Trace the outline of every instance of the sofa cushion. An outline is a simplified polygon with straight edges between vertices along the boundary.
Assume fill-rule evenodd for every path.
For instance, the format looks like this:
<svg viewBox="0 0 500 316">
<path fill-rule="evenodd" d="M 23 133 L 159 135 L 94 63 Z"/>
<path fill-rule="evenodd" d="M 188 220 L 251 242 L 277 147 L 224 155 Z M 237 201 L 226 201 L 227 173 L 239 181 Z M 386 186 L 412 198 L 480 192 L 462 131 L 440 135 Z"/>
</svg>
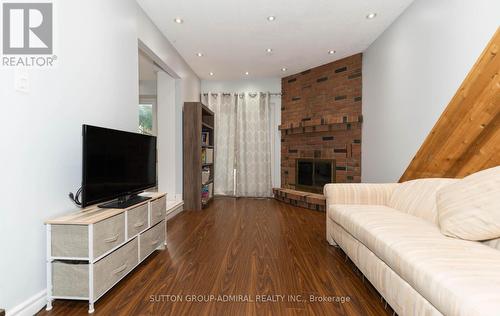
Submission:
<svg viewBox="0 0 500 316">
<path fill-rule="evenodd" d="M 449 186 L 440 189 L 437 195 L 437 202 L 439 218 L 439 223 L 442 233 L 448 236 L 470 240 L 486 240 L 500 237 L 500 167 L 495 167 L 478 172 L 467 177 Z"/>
<path fill-rule="evenodd" d="M 441 312 L 446 315 L 496 315 L 500 309 L 500 252 L 477 242 L 463 240 L 447 237 L 441 234 L 439 228 L 422 219 L 385 206 L 353 205 L 331 205 L 328 209 L 328 216 L 369 249 Z"/>
<path fill-rule="evenodd" d="M 395 188 L 387 204 L 391 208 L 397 209 L 426 220 L 438 226 L 438 219 L 436 205 L 436 193 L 440 188 L 459 181 L 455 179 L 434 178 L 432 179 L 421 179 L 408 181 L 400 184 Z"/>
</svg>

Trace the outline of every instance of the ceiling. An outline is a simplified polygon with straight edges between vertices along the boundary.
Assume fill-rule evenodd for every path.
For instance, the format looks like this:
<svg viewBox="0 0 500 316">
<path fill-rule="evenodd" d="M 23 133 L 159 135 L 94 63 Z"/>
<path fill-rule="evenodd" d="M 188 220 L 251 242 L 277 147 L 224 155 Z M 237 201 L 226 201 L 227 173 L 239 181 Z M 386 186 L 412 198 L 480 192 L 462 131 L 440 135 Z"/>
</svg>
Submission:
<svg viewBox="0 0 500 316">
<path fill-rule="evenodd" d="M 268 77 L 283 77 L 364 51 L 404 10 L 414 0 L 213 0 L 209 1 L 191 0 L 137 0 L 140 5 L 201 79 L 225 80 Z M 366 15 L 373 12 L 378 13 L 374 19 L 367 19 Z M 174 18 L 183 18 L 183 24 L 174 23 Z M 267 21 L 267 16 L 276 16 L 275 22 Z M 266 52 L 267 47 L 274 50 L 270 53 Z M 329 54 L 329 50 L 335 50 L 336 54 Z M 202 57 L 197 56 L 198 52 L 204 53 Z M 286 72 L 281 71 L 283 67 L 287 68 Z"/>
</svg>

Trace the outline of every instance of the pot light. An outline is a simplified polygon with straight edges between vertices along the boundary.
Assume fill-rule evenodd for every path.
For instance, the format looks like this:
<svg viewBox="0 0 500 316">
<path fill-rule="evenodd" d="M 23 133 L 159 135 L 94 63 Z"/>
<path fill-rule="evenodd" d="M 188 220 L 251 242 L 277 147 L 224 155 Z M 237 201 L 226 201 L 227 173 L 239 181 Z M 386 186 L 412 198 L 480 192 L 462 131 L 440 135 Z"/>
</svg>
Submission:
<svg viewBox="0 0 500 316">
<path fill-rule="evenodd" d="M 276 17 L 274 16 L 269 16 L 268 15 L 267 20 L 271 22 L 274 21 L 275 21 Z"/>
<path fill-rule="evenodd" d="M 284 67 L 282 68 L 281 69 L 282 72 L 286 72 L 287 70 L 288 69 Z"/>
<path fill-rule="evenodd" d="M 372 19 L 376 17 L 377 15 L 377 13 L 370 13 L 367 15 L 366 16 L 367 19 Z"/>
<path fill-rule="evenodd" d="M 204 54 L 200 52 L 199 51 L 196 55 L 199 57 L 205 56 L 204 55 Z"/>
<path fill-rule="evenodd" d="M 266 51 L 268 53 L 270 53 L 274 50 L 271 48 L 267 48 Z"/>
<path fill-rule="evenodd" d="M 210 72 L 209 75 L 212 76 L 215 74 L 212 72 Z"/>
<path fill-rule="evenodd" d="M 330 50 L 329 49 L 328 54 L 332 55 L 336 53 L 336 51 L 334 50 Z"/>
<path fill-rule="evenodd" d="M 249 75 L 249 74 L 248 70 L 246 73 L 245 71 L 245 75 Z"/>
<path fill-rule="evenodd" d="M 179 18 L 175 18 L 174 21 L 174 22 L 178 24 L 182 24 L 184 22 L 183 19 L 178 17 Z"/>
</svg>

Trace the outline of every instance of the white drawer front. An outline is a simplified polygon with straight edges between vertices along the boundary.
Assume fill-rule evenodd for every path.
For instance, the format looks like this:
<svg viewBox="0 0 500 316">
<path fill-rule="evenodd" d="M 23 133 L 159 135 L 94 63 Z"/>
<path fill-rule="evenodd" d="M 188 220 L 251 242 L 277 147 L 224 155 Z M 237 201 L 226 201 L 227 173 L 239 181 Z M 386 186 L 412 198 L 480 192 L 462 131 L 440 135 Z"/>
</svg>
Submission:
<svg viewBox="0 0 500 316">
<path fill-rule="evenodd" d="M 153 226 L 166 218 L 166 197 L 164 196 L 160 198 L 152 201 L 151 202 L 151 226 Z"/>
<path fill-rule="evenodd" d="M 125 213 L 120 214 L 112 217 L 102 221 L 94 224 L 93 237 L 93 244 L 94 258 L 96 258 L 122 243 L 125 241 Z"/>
<path fill-rule="evenodd" d="M 133 269 L 138 263 L 138 243 L 137 238 L 135 238 L 115 251 L 94 264 L 94 295 L 96 299 L 110 288 L 119 280 Z"/>
<path fill-rule="evenodd" d="M 147 229 L 148 225 L 148 205 L 147 203 L 127 211 L 127 237 L 130 238 L 136 235 L 143 230 Z"/>
<path fill-rule="evenodd" d="M 156 249 L 164 244 L 165 238 L 165 221 L 163 221 L 158 224 L 140 235 L 140 260 L 142 261 Z"/>
</svg>

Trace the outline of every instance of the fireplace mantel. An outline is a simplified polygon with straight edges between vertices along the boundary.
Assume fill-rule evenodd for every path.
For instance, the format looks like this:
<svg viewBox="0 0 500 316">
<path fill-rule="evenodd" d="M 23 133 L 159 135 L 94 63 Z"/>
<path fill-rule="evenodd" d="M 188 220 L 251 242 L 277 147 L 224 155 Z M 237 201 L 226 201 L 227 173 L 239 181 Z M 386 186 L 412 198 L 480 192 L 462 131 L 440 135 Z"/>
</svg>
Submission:
<svg viewBox="0 0 500 316">
<path fill-rule="evenodd" d="M 302 133 L 321 132 L 325 132 L 342 129 L 349 129 L 353 127 L 353 124 L 358 124 L 362 123 L 363 119 L 361 114 L 350 114 L 345 115 L 332 115 L 326 116 L 322 118 L 312 119 L 303 119 L 300 121 L 293 121 L 285 123 L 279 126 L 279 130 L 286 135 L 298 134 Z"/>
</svg>

